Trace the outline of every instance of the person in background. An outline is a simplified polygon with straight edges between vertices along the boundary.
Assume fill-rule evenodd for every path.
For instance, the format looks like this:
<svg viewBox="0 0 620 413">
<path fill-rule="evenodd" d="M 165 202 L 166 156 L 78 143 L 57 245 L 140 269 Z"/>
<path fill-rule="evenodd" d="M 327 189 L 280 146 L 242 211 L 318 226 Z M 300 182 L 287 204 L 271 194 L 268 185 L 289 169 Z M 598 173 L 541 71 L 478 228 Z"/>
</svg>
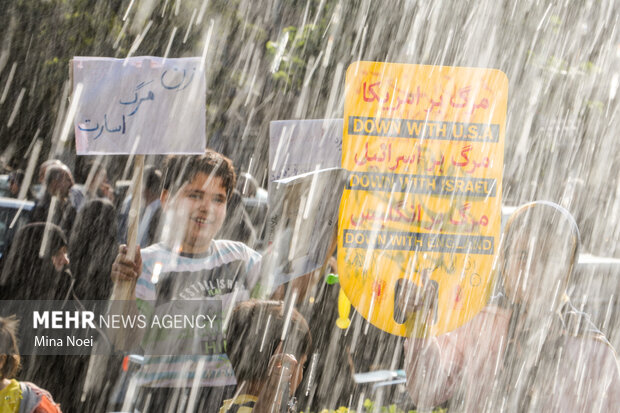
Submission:
<svg viewBox="0 0 620 413">
<path fill-rule="evenodd" d="M 71 259 L 70 266 L 71 272 L 75 279 L 74 291 L 76 296 L 81 300 L 106 300 L 110 297 L 112 285 L 109 275 L 118 250 L 118 243 L 116 239 L 116 211 L 111 202 L 104 198 L 87 201 L 78 213 L 75 224 L 69 241 L 68 252 Z"/>
<path fill-rule="evenodd" d="M 109 182 L 106 168 L 100 163 L 95 161 L 90 163 L 88 169 L 89 172 L 85 184 L 81 186 L 71 193 L 71 202 L 78 211 L 84 206 L 87 201 L 100 198 L 109 200 L 113 203 L 115 198 L 113 189 Z"/>
<path fill-rule="evenodd" d="M 61 413 L 60 406 L 55 403 L 50 393 L 29 382 L 17 381 L 15 378 L 21 366 L 17 342 L 17 332 L 18 322 L 14 317 L 0 318 L 0 412 L 5 413 Z"/>
<path fill-rule="evenodd" d="M 51 166 L 57 166 L 69 169 L 63 162 L 57 159 L 48 159 L 39 166 L 36 182 L 30 187 L 29 191 L 32 198 L 36 200 L 42 198 L 45 192 L 45 179 L 47 168 Z M 81 197 L 82 191 L 75 185 L 73 185 L 70 190 L 69 196 L 72 206 L 77 209 L 77 202 Z"/>
<path fill-rule="evenodd" d="M 73 279 L 66 269 L 69 262 L 67 255 L 67 242 L 63 231 L 58 227 L 52 224 L 38 223 L 31 223 L 19 229 L 9 250 L 0 279 L 0 300 L 51 300 L 64 301 L 72 298 Z M 67 405 L 72 397 L 72 388 L 66 386 L 58 379 L 58 372 L 66 368 L 64 378 L 73 377 L 74 373 L 66 364 L 70 356 L 51 356 L 29 355 L 21 358 L 23 368 L 20 377 L 40 384 L 50 390 L 63 405 Z M 32 332 L 25 331 L 21 334 Z"/>
<path fill-rule="evenodd" d="M 48 222 L 58 225 L 64 230 L 66 234 L 70 234 L 72 228 L 76 217 L 76 209 L 72 204 L 69 198 L 71 188 L 74 184 L 73 176 L 67 166 L 63 164 L 55 164 L 48 166 L 45 170 L 45 187 L 43 196 L 36 201 L 31 216 L 32 222 Z"/>
<path fill-rule="evenodd" d="M 45 190 L 45 179 L 47 168 L 51 166 L 67 166 L 59 160 L 55 159 L 49 159 L 43 162 L 42 162 L 38 169 L 37 180 L 31 187 L 32 195 L 34 199 L 39 199 L 43 197 Z"/>
<path fill-rule="evenodd" d="M 64 300 L 68 298 L 72 290 L 73 279 L 66 269 L 69 262 L 67 251 L 67 242 L 63 231 L 57 225 L 42 223 L 31 223 L 19 229 L 15 236 L 7 254 L 0 279 L 0 299 L 13 300 Z"/>
<path fill-rule="evenodd" d="M 23 183 L 24 177 L 24 172 L 21 170 L 16 170 L 11 172 L 8 179 L 9 185 L 9 191 L 10 197 L 14 198 L 18 198 L 21 187 Z"/>
<path fill-rule="evenodd" d="M 151 245 L 159 239 L 161 211 L 161 202 L 160 198 L 162 190 L 162 172 L 150 165 L 145 168 L 143 178 L 143 187 L 138 234 L 138 244 L 145 247 Z M 123 242 L 127 242 L 128 219 L 132 198 L 130 194 L 124 201 L 119 214 L 119 239 Z"/>
<path fill-rule="evenodd" d="M 238 384 L 235 397 L 224 401 L 220 413 L 232 412 L 243 413 L 281 412 L 284 404 L 288 411 L 295 411 L 296 400 L 292 397 L 303 378 L 303 369 L 312 348 L 312 339 L 307 322 L 299 312 L 293 308 L 290 317 L 290 322 L 286 325 L 285 308 L 282 302 L 274 301 L 251 300 L 239 304 L 233 311 L 227 333 L 227 353 L 232 364 Z"/>
<path fill-rule="evenodd" d="M 500 248 L 498 288 L 490 303 L 470 321 L 452 332 L 436 337 L 427 337 L 428 326 L 432 324 L 433 292 L 422 289 L 422 298 L 416 300 L 403 294 L 405 307 L 410 315 L 415 311 L 422 315 L 410 325 L 413 335 L 406 344 L 406 367 L 408 392 L 420 410 L 442 405 L 460 411 L 493 412 L 497 411 L 520 412 L 557 411 L 586 412 L 615 412 L 620 404 L 620 371 L 614 350 L 603 334 L 591 323 L 587 316 L 572 307 L 566 293 L 579 251 L 579 232 L 573 218 L 564 208 L 550 202 L 538 201 L 521 207 L 513 213 L 506 225 Z M 418 311 L 420 301 L 428 311 Z"/>
</svg>

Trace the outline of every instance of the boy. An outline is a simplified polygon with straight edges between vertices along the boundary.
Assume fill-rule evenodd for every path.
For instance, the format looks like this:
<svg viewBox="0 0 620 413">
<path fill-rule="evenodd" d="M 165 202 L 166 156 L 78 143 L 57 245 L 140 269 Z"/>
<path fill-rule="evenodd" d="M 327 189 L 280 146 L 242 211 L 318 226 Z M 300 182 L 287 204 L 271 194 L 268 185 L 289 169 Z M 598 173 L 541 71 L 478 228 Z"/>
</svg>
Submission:
<svg viewBox="0 0 620 413">
<path fill-rule="evenodd" d="M 239 242 L 214 239 L 224 222 L 228 200 L 235 186 L 235 175 L 232 161 L 213 150 L 206 150 L 204 155 L 169 158 L 164 171 L 164 182 L 161 201 L 164 214 L 163 221 L 162 242 L 150 246 L 137 253 L 134 260 L 128 259 L 126 246 L 122 246 L 112 268 L 112 277 L 116 288 L 124 284 L 132 298 L 136 299 L 138 307 L 143 309 L 147 301 L 164 304 L 172 300 L 186 300 L 212 298 L 221 300 L 224 315 L 237 302 L 249 299 L 251 291 L 256 287 L 259 274 L 260 254 Z M 209 411 L 218 407 L 222 399 L 233 391 L 236 384 L 232 367 L 222 349 L 213 349 L 213 353 L 205 356 L 148 356 L 138 376 L 141 386 L 138 409 L 142 412 L 155 405 L 158 411 Z"/>
</svg>

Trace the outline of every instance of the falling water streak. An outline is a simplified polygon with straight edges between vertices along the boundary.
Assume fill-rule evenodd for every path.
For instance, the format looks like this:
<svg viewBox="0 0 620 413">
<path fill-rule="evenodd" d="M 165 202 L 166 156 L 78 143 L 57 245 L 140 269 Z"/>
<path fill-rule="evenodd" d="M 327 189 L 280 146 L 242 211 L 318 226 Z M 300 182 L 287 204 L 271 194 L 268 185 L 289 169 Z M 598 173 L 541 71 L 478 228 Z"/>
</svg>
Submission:
<svg viewBox="0 0 620 413">
<path fill-rule="evenodd" d="M 231 300 L 229 308 L 227 309 L 227 313 L 222 326 L 222 331 L 226 331 L 236 302 L 236 298 L 239 292 L 239 288 L 234 288 L 231 298 Z"/>
<path fill-rule="evenodd" d="M 8 95 L 9 90 L 15 74 L 17 66 L 17 62 L 14 62 L 10 71 L 1 97 L 0 98 L 0 104 L 4 103 Z"/>
<path fill-rule="evenodd" d="M 59 99 L 57 112 L 58 114 L 55 121 L 53 130 L 52 135 L 52 141 L 55 146 L 52 151 L 52 153 L 56 153 L 60 135 L 67 111 L 70 105 L 70 95 L 72 88 L 72 84 L 70 80 L 66 80 L 64 84 L 63 91 L 61 99 Z"/>
<path fill-rule="evenodd" d="M 55 196 L 51 196 L 50 204 L 48 212 L 45 223 L 46 223 L 43 237 L 39 251 L 39 256 L 40 258 L 44 257 L 48 242 L 49 242 L 49 235 L 51 228 L 51 224 L 53 224 L 53 217 L 58 204 L 58 198 Z"/>
<path fill-rule="evenodd" d="M 95 156 L 95 158 L 93 162 L 84 185 L 85 188 L 89 188 L 91 185 L 94 179 L 99 167 L 104 165 L 103 160 L 104 162 L 104 154 L 100 154 Z"/>
<path fill-rule="evenodd" d="M 29 189 L 33 174 L 34 170 L 41 148 L 42 144 L 42 140 L 38 140 L 35 146 L 33 151 L 33 155 L 29 161 L 21 187 L 18 196 L 18 200 L 25 200 Z M 9 226 L 9 229 L 13 229 L 14 225 L 17 223 L 23 209 L 26 204 L 22 203 L 17 211 L 14 216 Z"/>
<path fill-rule="evenodd" d="M 144 29 L 141 34 L 138 35 L 135 40 L 131 47 L 125 60 L 124 65 L 128 64 L 128 59 L 136 52 L 140 45 L 142 41 L 145 37 L 153 23 L 153 22 L 154 21 L 150 20 L 149 21 Z"/>
<path fill-rule="evenodd" d="M 132 405 L 134 401 L 134 397 L 138 388 L 138 384 L 139 384 L 137 376 L 135 375 L 131 377 L 123 403 L 121 411 L 131 411 Z"/>
<path fill-rule="evenodd" d="M 200 71 L 200 72 L 204 72 L 205 65 L 206 63 L 206 59 L 209 46 L 214 25 L 214 21 L 215 20 L 211 19 L 209 28 L 205 37 L 205 42 L 201 58 Z"/>
<path fill-rule="evenodd" d="M 13 110 L 11 114 L 7 123 L 7 127 L 10 128 L 13 124 L 14 121 L 16 117 L 19 112 L 20 107 L 26 91 L 26 88 L 22 88 L 14 106 Z"/>
<path fill-rule="evenodd" d="M 167 46 L 163 57 L 165 62 L 165 58 L 166 60 L 168 56 L 175 36 L 178 28 L 176 27 L 178 26 L 174 26 L 172 32 Z"/>
<path fill-rule="evenodd" d="M 174 15 L 177 16 L 179 15 L 181 3 L 181 0 L 176 0 L 175 3 L 175 8 Z"/>
<path fill-rule="evenodd" d="M 77 108 L 80 102 L 80 99 L 83 88 L 83 83 L 78 83 L 75 89 L 71 100 L 71 104 L 62 129 L 59 142 L 63 144 L 67 141 L 69 134 L 69 130 L 71 129 Z"/>
<path fill-rule="evenodd" d="M 609 301 L 605 315 L 604 320 L 601 327 L 602 331 L 606 331 L 608 329 L 609 323 L 611 318 L 615 300 L 615 296 L 613 293 L 610 297 Z"/>
<path fill-rule="evenodd" d="M 287 46 L 289 38 L 289 33 L 285 32 L 282 37 L 278 45 L 275 55 L 273 63 L 270 70 L 271 73 L 276 73 L 278 70 L 282 60 L 286 46 Z"/>
<path fill-rule="evenodd" d="M 248 134 L 249 134 L 252 123 L 253 118 L 255 114 L 255 109 L 251 108 L 244 130 L 241 136 L 241 141 L 243 142 Z"/>
<path fill-rule="evenodd" d="M 356 411 L 358 413 L 359 413 L 363 412 L 363 408 L 365 399 L 365 394 L 366 393 L 362 392 L 359 397 L 357 406 Z"/>
<path fill-rule="evenodd" d="M 198 14 L 198 18 L 197 19 L 196 24 L 199 25 L 201 24 L 205 14 L 208 3 L 208 0 L 203 0 L 200 10 Z"/>
<path fill-rule="evenodd" d="M 314 383 L 314 381 L 316 373 L 315 371 L 317 366 L 319 355 L 319 353 L 314 352 L 311 357 L 310 367 L 308 373 L 308 383 L 306 388 L 305 395 L 308 396 L 310 392 L 311 388 Z"/>
<path fill-rule="evenodd" d="M 256 52 L 256 46 L 253 40 L 255 36 L 253 34 L 248 41 L 248 52 L 250 57 L 245 59 L 245 63 L 244 63 L 239 82 L 240 85 L 245 85 L 247 76 L 251 68 L 253 68 L 253 63 L 255 62 Z"/>
<path fill-rule="evenodd" d="M 368 320 L 372 319 L 375 303 L 375 293 L 373 292 L 371 296 L 371 298 L 368 313 Z M 368 321 L 365 325 L 364 331 L 364 335 L 368 335 L 369 329 L 371 323 L 369 322 Z M 372 254 L 368 254 L 366 255 L 370 255 Z"/>
<path fill-rule="evenodd" d="M 317 25 L 317 22 L 321 14 L 322 9 L 323 11 L 323 5 L 324 7 L 325 0 L 321 0 L 317 9 L 317 13 L 312 23 L 313 27 Z"/>
<path fill-rule="evenodd" d="M 253 73 L 248 89 L 248 93 L 246 99 L 244 103 L 244 107 L 247 107 L 250 102 L 251 98 L 254 93 L 254 86 L 256 79 L 259 67 L 259 64 L 256 64 Z"/>
<path fill-rule="evenodd" d="M 128 26 L 129 22 L 129 20 L 128 20 L 124 22 L 122 27 L 112 47 L 115 51 L 117 49 L 119 45 L 121 40 L 124 36 Z"/>
<path fill-rule="evenodd" d="M 318 177 L 318 172 L 321 167 L 320 163 L 315 166 L 315 174 L 313 175 L 311 183 L 307 201 L 305 205 L 305 209 L 303 213 L 303 219 L 305 220 L 309 218 L 311 208 L 313 203 L 316 190 L 317 181 Z"/>
<path fill-rule="evenodd" d="M 194 377 L 191 388 L 189 398 L 187 405 L 187 411 L 195 411 L 194 407 L 197 401 L 198 392 L 200 388 L 200 384 L 205 366 L 206 362 L 205 357 L 201 357 L 198 361 L 194 374 Z"/>
<path fill-rule="evenodd" d="M 251 157 L 249 163 L 247 170 L 247 174 L 250 175 L 251 175 L 251 171 L 252 163 L 254 159 L 255 158 Z M 246 179 L 243 187 L 242 193 L 245 193 L 247 189 L 247 186 L 249 182 L 250 181 Z"/>
<path fill-rule="evenodd" d="M 287 335 L 293 310 L 297 299 L 298 292 L 295 288 L 291 295 L 291 296 L 284 321 L 283 329 L 280 337 L 281 341 L 284 341 Z"/>
<path fill-rule="evenodd" d="M 129 171 L 132 165 L 134 157 L 135 157 L 140 140 L 140 136 L 139 134 L 136 138 L 134 143 L 130 152 L 130 154 L 124 168 L 122 176 L 122 180 L 127 180 L 127 179 L 129 175 Z"/>
<path fill-rule="evenodd" d="M 34 144 L 31 155 L 29 159 L 28 164 L 26 168 L 23 181 L 19 191 L 18 199 L 25 199 L 33 177 L 43 143 L 43 139 L 37 139 Z"/>
<path fill-rule="evenodd" d="M 162 17 L 162 19 L 165 15 L 166 10 L 169 0 L 165 0 L 165 1 L 162 7 L 162 11 L 160 17 Z"/>
<path fill-rule="evenodd" d="M 36 75 L 33 79 L 32 84 L 29 91 L 28 96 L 31 97 L 35 96 L 35 91 L 38 91 L 38 87 L 37 89 L 38 83 L 38 78 Z"/>
<path fill-rule="evenodd" d="M 163 268 L 163 264 L 160 262 L 156 262 L 153 267 L 153 274 L 151 280 L 151 282 L 155 285 L 158 283 L 159 279 L 161 273 Z"/>
<path fill-rule="evenodd" d="M 196 16 L 197 11 L 194 7 L 188 26 L 183 40 L 183 44 L 185 44 L 189 36 L 194 20 Z"/>
<path fill-rule="evenodd" d="M 271 171 L 274 172 L 276 167 L 278 164 L 278 160 L 282 151 L 283 145 L 286 140 L 282 138 L 278 140 L 278 144 L 275 152 L 274 159 L 273 159 Z M 284 126 L 282 132 L 281 137 L 285 137 L 287 132 L 287 126 Z M 289 135 L 289 136 L 289 139 L 292 134 L 292 129 Z M 294 130 L 294 125 L 293 128 Z"/>
<path fill-rule="evenodd" d="M 443 53 L 440 59 L 440 63 L 441 67 L 446 65 L 446 60 L 447 54 L 450 48 L 451 43 L 454 35 L 454 30 L 450 29 L 448 33 L 447 40 L 447 41 L 443 49 Z"/>
<path fill-rule="evenodd" d="M 332 117 L 335 110 L 335 106 L 336 101 L 339 96 L 338 93 L 340 89 L 340 83 L 343 72 L 343 66 L 342 62 L 339 62 L 335 69 L 334 78 L 331 89 L 327 104 L 325 113 L 324 118 L 327 119 Z"/>
<path fill-rule="evenodd" d="M 325 54 L 322 62 L 322 66 L 323 68 L 327 68 L 328 67 L 332 52 L 333 48 L 334 42 L 333 36 L 330 36 L 328 39 L 327 45 L 325 50 Z"/>
<path fill-rule="evenodd" d="M 300 229 L 303 216 L 303 210 L 304 209 L 300 208 L 297 215 L 294 227 L 293 235 L 291 240 L 289 252 L 288 256 L 288 260 L 292 262 L 294 258 L 297 247 L 298 242 L 300 235 Z M 300 206 L 304 205 L 307 199 L 306 195 L 303 195 L 300 202 Z"/>
<path fill-rule="evenodd" d="M 362 40 L 361 40 L 357 57 L 357 61 L 360 61 L 361 59 L 362 54 L 365 48 L 366 42 L 366 37 L 367 33 L 368 25 L 364 25 L 362 36 Z"/>
<path fill-rule="evenodd" d="M 129 14 L 133 5 L 135 0 L 131 0 L 125 13 L 122 19 L 124 22 L 126 21 Z"/>
<path fill-rule="evenodd" d="M 321 61 L 321 58 L 323 54 L 322 50 L 316 58 L 313 65 L 312 65 L 310 70 L 309 73 L 304 81 L 303 86 L 306 87 L 308 86 L 315 71 L 319 65 Z"/>
<path fill-rule="evenodd" d="M 266 339 L 266 337 L 269 331 L 269 328 L 272 316 L 271 314 L 268 314 L 268 316 L 263 334 L 259 350 L 259 352 L 262 352 L 264 348 L 264 344 Z"/>
<path fill-rule="evenodd" d="M 14 217 L 9 226 L 9 229 L 13 229 L 14 226 L 17 222 L 25 205 L 27 204 L 23 203 L 22 203 L 16 212 Z M 19 198 L 17 199 L 23 200 L 23 198 Z M 21 193 L 21 188 L 20 191 Z"/>
<path fill-rule="evenodd" d="M 560 370 L 559 369 L 562 362 L 563 349 L 564 348 L 560 346 L 558 349 L 557 361 L 554 374 L 553 385 L 552 394 L 557 394 L 557 384 L 559 380 L 559 374 Z"/>
</svg>

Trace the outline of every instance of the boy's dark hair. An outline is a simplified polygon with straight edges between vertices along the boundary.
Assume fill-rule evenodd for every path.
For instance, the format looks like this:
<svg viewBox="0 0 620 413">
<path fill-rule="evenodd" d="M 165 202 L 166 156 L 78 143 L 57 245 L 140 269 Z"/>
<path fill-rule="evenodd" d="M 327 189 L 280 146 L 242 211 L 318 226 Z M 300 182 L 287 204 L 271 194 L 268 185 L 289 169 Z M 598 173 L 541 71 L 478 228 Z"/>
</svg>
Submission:
<svg viewBox="0 0 620 413">
<path fill-rule="evenodd" d="M 310 354 L 312 343 L 311 334 L 307 322 L 297 310 L 293 309 L 289 321 L 286 334 L 283 342 L 281 339 L 285 325 L 285 309 L 283 303 L 278 301 L 250 300 L 240 304 L 234 309 L 227 332 L 227 353 L 232 365 L 238 383 L 245 381 L 263 381 L 267 379 L 269 363 L 278 346 L 282 343 L 282 353 L 292 354 L 300 363 L 302 356 Z"/>
<path fill-rule="evenodd" d="M 4 318 L 0 316 L 0 356 L 7 356 L 0 370 L 0 380 L 7 379 L 11 379 L 15 377 L 20 367 L 20 359 L 17 342 L 16 333 L 18 326 L 18 319 L 14 316 Z"/>
<path fill-rule="evenodd" d="M 232 160 L 217 152 L 206 148 L 204 155 L 184 156 L 174 156 L 167 158 L 164 173 L 164 181 L 163 188 L 169 192 L 174 193 L 184 184 L 191 181 L 197 173 L 201 172 L 216 177 L 220 177 L 229 199 L 235 186 L 236 180 L 236 176 Z"/>
</svg>

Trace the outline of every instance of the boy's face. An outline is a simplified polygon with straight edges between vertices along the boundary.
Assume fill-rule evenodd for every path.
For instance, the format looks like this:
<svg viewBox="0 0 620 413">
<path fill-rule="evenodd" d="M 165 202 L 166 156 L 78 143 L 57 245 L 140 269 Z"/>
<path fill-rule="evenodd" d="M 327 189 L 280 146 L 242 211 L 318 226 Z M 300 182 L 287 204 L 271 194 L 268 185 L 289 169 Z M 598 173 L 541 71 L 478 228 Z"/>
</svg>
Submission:
<svg viewBox="0 0 620 413">
<path fill-rule="evenodd" d="M 220 177 L 210 176 L 202 172 L 198 172 L 191 181 L 182 186 L 166 208 L 174 208 L 175 216 L 181 218 L 183 222 L 178 222 L 180 228 L 184 228 L 184 233 L 182 241 L 182 251 L 188 253 L 201 253 L 207 251 L 212 240 L 220 229 L 226 217 L 227 195 L 226 190 Z"/>
</svg>

